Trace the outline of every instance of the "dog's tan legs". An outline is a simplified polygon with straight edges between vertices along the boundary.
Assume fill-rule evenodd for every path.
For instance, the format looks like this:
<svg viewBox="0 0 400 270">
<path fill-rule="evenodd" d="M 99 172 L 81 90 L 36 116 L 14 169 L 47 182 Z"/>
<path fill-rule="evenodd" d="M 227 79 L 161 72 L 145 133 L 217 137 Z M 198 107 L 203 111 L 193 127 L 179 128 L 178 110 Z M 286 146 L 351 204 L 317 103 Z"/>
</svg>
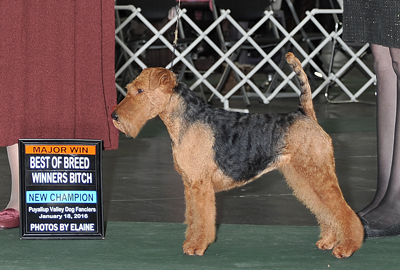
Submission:
<svg viewBox="0 0 400 270">
<path fill-rule="evenodd" d="M 215 194 L 211 182 L 207 181 L 196 181 L 188 188 L 186 199 L 188 199 L 186 207 L 187 207 L 186 214 L 187 214 L 186 221 L 188 224 L 186 241 L 184 242 L 183 247 L 184 253 L 190 255 L 203 255 L 209 244 L 215 240 L 216 231 L 215 224 L 216 213 L 215 198 Z"/>
<path fill-rule="evenodd" d="M 321 238 L 317 244 L 318 248 L 325 249 L 333 249 L 333 255 L 339 258 L 349 257 L 357 250 L 361 247 L 364 235 L 363 227 L 357 216 L 347 204 L 345 201 L 339 186 L 335 171 L 335 167 L 333 149 L 330 137 L 315 122 L 305 119 L 296 122 L 291 127 L 286 139 L 286 147 L 284 156 L 280 168 L 287 180 L 288 184 L 293 190 L 298 199 L 304 203 L 315 215 L 321 227 Z"/>
<path fill-rule="evenodd" d="M 284 166 L 281 170 L 287 180 L 289 186 L 293 189 L 294 193 L 298 199 L 304 203 L 313 213 L 317 215 L 317 220 L 320 226 L 320 239 L 317 243 L 317 248 L 327 250 L 333 249 L 337 242 L 337 238 L 335 230 L 333 229 L 333 225 L 329 222 L 329 218 L 324 218 L 322 213 L 318 215 L 315 212 L 314 208 L 319 206 L 323 204 L 323 202 L 316 192 L 313 191 L 314 189 L 307 180 L 301 179 L 301 176 L 290 166 Z"/>
<path fill-rule="evenodd" d="M 326 250 L 332 250 L 338 242 L 336 234 L 332 224 L 328 224 L 323 221 L 320 221 L 320 228 L 321 232 L 320 234 L 320 238 L 316 245 L 319 249 Z"/>
<path fill-rule="evenodd" d="M 190 185 L 186 182 L 188 181 L 184 181 L 185 190 L 184 191 L 186 208 L 185 211 L 185 224 L 187 225 L 186 234 L 185 232 L 186 239 L 191 239 L 193 234 L 193 212 L 191 190 Z"/>
<path fill-rule="evenodd" d="M 291 164 L 283 166 L 282 170 L 289 184 L 293 189 L 295 194 L 315 215 L 321 227 L 321 238 L 317 243 L 317 247 L 321 249 L 333 249 L 333 255 L 338 258 L 345 258 L 350 256 L 362 246 L 363 236 L 363 228 L 360 221 L 344 200 L 332 168 L 318 168 L 310 164 L 303 166 L 299 163 L 295 162 L 295 166 Z"/>
</svg>

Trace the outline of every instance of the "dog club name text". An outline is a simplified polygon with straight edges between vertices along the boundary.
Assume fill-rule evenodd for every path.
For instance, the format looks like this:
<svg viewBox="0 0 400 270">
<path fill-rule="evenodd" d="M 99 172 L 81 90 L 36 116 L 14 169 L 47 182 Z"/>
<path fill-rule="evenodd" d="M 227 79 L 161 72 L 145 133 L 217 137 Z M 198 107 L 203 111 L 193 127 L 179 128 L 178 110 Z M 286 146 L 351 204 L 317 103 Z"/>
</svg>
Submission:
<svg viewBox="0 0 400 270">
<path fill-rule="evenodd" d="M 94 232 L 96 231 L 94 223 L 31 223 L 29 227 L 31 233 L 32 232 Z"/>
<path fill-rule="evenodd" d="M 63 207 L 57 206 L 43 207 L 45 206 L 36 207 L 28 206 L 28 212 L 31 213 L 38 214 L 38 218 L 42 220 L 64 220 L 62 219 L 71 220 L 76 220 L 89 219 L 92 213 L 96 213 L 97 211 L 96 207 L 85 207 L 77 206 L 73 207 L 67 206 Z"/>
<path fill-rule="evenodd" d="M 42 207 L 44 206 L 37 207 L 29 206 L 28 208 L 28 212 L 38 214 L 46 213 L 44 214 L 51 213 L 58 213 L 62 214 L 67 213 L 73 213 L 71 214 L 78 213 L 96 213 L 97 211 L 95 207 L 82 207 L 78 206 L 72 207 L 67 206 L 63 207 L 58 206 Z"/>
</svg>

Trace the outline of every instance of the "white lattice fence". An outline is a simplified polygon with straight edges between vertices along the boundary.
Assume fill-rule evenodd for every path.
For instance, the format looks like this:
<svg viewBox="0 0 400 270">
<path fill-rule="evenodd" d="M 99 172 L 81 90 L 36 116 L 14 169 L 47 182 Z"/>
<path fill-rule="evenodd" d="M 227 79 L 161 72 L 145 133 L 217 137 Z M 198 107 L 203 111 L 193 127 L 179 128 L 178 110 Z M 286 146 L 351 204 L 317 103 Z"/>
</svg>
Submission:
<svg viewBox="0 0 400 270">
<path fill-rule="evenodd" d="M 356 101 L 359 97 L 375 80 L 375 75 L 363 62 L 359 57 L 369 48 L 367 43 L 356 52 L 341 39 L 342 27 L 329 33 L 315 17 L 319 14 L 339 14 L 343 11 L 339 9 L 331 9 L 327 10 L 315 9 L 307 12 L 303 20 L 289 33 L 274 16 L 274 11 L 265 11 L 263 16 L 251 29 L 244 29 L 230 14 L 230 10 L 221 10 L 219 17 L 209 26 L 205 30 L 201 30 L 192 19 L 187 16 L 185 8 L 178 13 L 181 21 L 190 27 L 197 36 L 191 43 L 179 50 L 174 50 L 173 44 L 164 37 L 164 33 L 176 24 L 177 16 L 170 20 L 158 31 L 141 13 L 141 9 L 130 5 L 128 6 L 115 6 L 116 11 L 126 10 L 132 13 L 116 27 L 115 34 L 116 43 L 122 48 L 126 56 L 125 62 L 115 73 L 116 80 L 134 62 L 141 68 L 147 68 L 146 64 L 138 57 L 157 41 L 161 41 L 162 45 L 175 53 L 176 57 L 173 62 L 174 66 L 181 61 L 196 77 L 190 88 L 194 89 L 203 84 L 229 109 L 229 99 L 245 84 L 249 85 L 251 90 L 266 104 L 278 95 L 280 91 L 288 86 L 297 94 L 301 93 L 298 87 L 291 79 L 295 76 L 294 72 L 287 71 L 286 73 L 271 59 L 284 48 L 289 47 L 297 51 L 298 57 L 302 59 L 302 66 L 310 65 L 321 74 L 323 80 L 313 93 L 313 97 L 319 94 L 328 84 L 335 83 L 348 96 L 350 101 Z M 335 72 L 328 73 L 315 63 L 314 59 L 326 46 L 330 46 L 334 40 L 350 57 L 345 65 Z M 128 26 L 133 19 L 139 19 L 154 35 L 136 51 L 132 51 L 121 38 L 123 29 Z M 240 82 L 225 94 L 220 93 L 209 81 L 210 77 L 224 62 L 240 77 Z M 248 74 L 244 74 L 231 59 L 232 54 L 241 47 L 244 43 L 249 44 L 261 55 L 261 60 Z M 219 57 L 212 66 L 204 72 L 198 71 L 188 57 L 201 41 L 205 41 L 216 53 Z M 218 27 L 224 20 L 228 20 L 231 25 L 243 36 L 225 51 L 209 37 L 210 33 Z M 266 23 L 271 23 L 278 31 L 282 38 L 272 50 L 267 53 L 255 40 L 252 35 Z M 273 90 L 267 94 L 260 89 L 251 79 L 266 64 L 270 65 L 278 75 L 279 82 Z M 355 62 L 364 70 L 368 77 L 366 83 L 353 94 L 340 79 Z M 303 28 L 308 23 L 312 23 L 320 32 L 320 40 L 317 46 L 310 52 L 306 52 L 300 43 L 305 39 Z M 123 86 L 116 83 L 116 87 L 122 94 L 126 94 Z M 170 68 L 172 64 L 171 62 L 165 67 Z M 299 40 L 300 35 L 303 39 Z"/>
</svg>

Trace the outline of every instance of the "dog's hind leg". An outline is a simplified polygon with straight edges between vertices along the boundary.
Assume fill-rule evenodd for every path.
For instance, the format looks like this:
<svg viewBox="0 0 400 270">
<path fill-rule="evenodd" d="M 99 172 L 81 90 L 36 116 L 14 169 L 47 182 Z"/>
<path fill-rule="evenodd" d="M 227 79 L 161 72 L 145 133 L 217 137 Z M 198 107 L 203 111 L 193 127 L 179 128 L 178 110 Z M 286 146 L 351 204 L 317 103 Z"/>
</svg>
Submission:
<svg viewBox="0 0 400 270">
<path fill-rule="evenodd" d="M 298 199 L 304 203 L 315 215 L 321 227 L 321 238 L 316 245 L 322 249 L 333 249 L 333 255 L 339 258 L 343 258 L 351 256 L 362 245 L 363 237 L 363 228 L 360 221 L 357 216 L 346 203 L 339 186 L 335 171 L 333 152 L 333 148 L 329 136 L 316 124 L 313 125 L 310 119 L 307 124 L 302 119 L 293 125 L 286 139 L 287 145 L 285 152 L 288 157 L 288 162 L 279 167 L 287 180 L 288 184 L 293 190 Z"/>
<path fill-rule="evenodd" d="M 333 256 L 340 258 L 345 258 L 351 256 L 355 251 L 359 249 L 362 244 L 363 238 L 363 229 L 356 215 L 345 202 L 340 190 L 334 185 L 329 184 L 325 185 L 317 182 L 331 182 L 333 180 L 325 178 L 315 179 L 310 179 L 310 176 L 303 172 L 299 173 L 298 169 L 289 165 L 282 170 L 290 186 L 292 187 L 297 198 L 305 204 L 315 215 L 321 227 L 321 238 L 317 243 L 317 247 L 321 249 L 333 249 Z M 305 181 L 313 182 L 314 183 L 304 184 Z"/>
</svg>

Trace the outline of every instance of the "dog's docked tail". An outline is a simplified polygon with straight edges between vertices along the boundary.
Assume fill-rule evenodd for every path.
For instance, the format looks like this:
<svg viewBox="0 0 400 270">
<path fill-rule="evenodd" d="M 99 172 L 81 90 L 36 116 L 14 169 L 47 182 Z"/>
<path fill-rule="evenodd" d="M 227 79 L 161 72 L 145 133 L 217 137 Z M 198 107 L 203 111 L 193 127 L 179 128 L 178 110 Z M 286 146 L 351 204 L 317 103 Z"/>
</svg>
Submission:
<svg viewBox="0 0 400 270">
<path fill-rule="evenodd" d="M 301 88 L 300 102 L 300 106 L 303 110 L 305 114 L 312 118 L 312 119 L 317 120 L 315 112 L 313 106 L 311 88 L 306 74 L 303 69 L 301 65 L 301 62 L 295 57 L 293 53 L 290 52 L 286 54 L 286 59 L 288 63 L 294 71 L 296 74 L 299 80 Z"/>
</svg>

